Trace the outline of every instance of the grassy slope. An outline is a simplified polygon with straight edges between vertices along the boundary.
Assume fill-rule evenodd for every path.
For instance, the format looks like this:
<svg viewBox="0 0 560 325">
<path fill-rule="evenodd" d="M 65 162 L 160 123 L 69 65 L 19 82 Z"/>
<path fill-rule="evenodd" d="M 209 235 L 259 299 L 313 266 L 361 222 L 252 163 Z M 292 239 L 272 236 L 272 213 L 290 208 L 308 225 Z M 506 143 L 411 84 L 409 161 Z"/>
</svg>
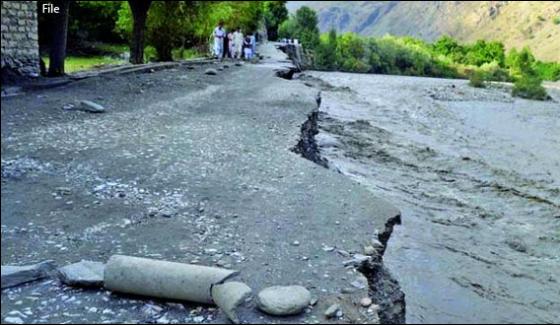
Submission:
<svg viewBox="0 0 560 325">
<path fill-rule="evenodd" d="M 511 1 L 507 2 L 495 1 L 499 6 L 498 14 L 493 17 L 490 16 L 490 1 L 424 1 L 420 2 L 408 1 L 363 1 L 347 2 L 343 1 L 321 2 L 289 1 L 289 8 L 293 10 L 304 4 L 316 9 L 319 13 L 321 30 L 326 31 L 334 24 L 340 30 L 357 32 L 367 35 L 381 35 L 388 34 L 417 36 L 427 40 L 432 40 L 443 34 L 448 34 L 464 41 L 472 41 L 478 39 L 493 39 L 503 41 L 507 48 L 529 46 L 540 60 L 560 61 L 560 25 L 553 23 L 554 17 L 560 17 L 560 2 L 548 1 Z"/>
</svg>

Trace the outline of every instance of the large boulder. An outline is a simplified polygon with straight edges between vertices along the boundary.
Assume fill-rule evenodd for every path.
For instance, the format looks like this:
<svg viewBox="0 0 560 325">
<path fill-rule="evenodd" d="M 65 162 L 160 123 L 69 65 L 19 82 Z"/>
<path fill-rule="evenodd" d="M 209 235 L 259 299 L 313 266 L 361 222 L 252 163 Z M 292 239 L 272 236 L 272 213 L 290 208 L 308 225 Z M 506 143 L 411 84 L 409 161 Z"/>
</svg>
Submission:
<svg viewBox="0 0 560 325">
<path fill-rule="evenodd" d="M 259 309 L 268 314 L 276 316 L 286 316 L 300 314 L 311 303 L 311 294 L 307 289 L 301 286 L 274 286 L 265 289 L 260 292 L 257 297 L 257 305 Z"/>
</svg>

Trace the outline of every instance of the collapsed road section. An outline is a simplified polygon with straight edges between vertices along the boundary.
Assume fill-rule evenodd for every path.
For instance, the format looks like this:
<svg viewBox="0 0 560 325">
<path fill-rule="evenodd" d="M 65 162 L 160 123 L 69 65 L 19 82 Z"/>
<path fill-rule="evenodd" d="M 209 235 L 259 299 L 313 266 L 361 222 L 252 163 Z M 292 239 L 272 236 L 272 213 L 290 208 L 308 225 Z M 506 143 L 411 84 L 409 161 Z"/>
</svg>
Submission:
<svg viewBox="0 0 560 325">
<path fill-rule="evenodd" d="M 260 64 L 247 64 L 220 69 L 224 63 L 210 63 L 217 73 L 205 74 L 208 66 L 189 68 L 181 66 L 149 73 L 126 75 L 103 75 L 78 81 L 59 88 L 33 91 L 2 99 L 2 244 L 2 263 L 9 265 L 31 265 L 48 258 L 58 265 L 71 265 L 80 261 L 109 261 L 114 254 L 240 271 L 235 280 L 262 294 L 258 301 L 263 310 L 291 313 L 280 317 L 254 309 L 243 315 L 243 321 L 253 323 L 331 322 L 374 323 L 379 321 L 379 307 L 371 303 L 369 281 L 358 269 L 365 261 L 374 260 L 377 251 L 370 248 L 380 240 L 375 233 L 383 233 L 387 222 L 400 214 L 399 210 L 347 178 L 304 159 L 289 151 L 299 139 L 300 124 L 317 103 L 315 90 L 276 76 L 274 71 L 286 65 L 286 56 L 269 44 L 261 50 L 264 58 Z M 40 273 L 40 280 L 2 290 L 2 320 L 30 322 L 113 322 L 202 323 L 225 322 L 232 315 L 208 305 L 173 301 L 161 298 L 123 294 L 102 288 L 96 290 L 77 288 Z M 103 114 L 63 109 L 71 102 L 90 100 L 106 108 Z M 295 290 L 306 306 L 284 306 L 284 289 Z M 98 284 L 96 264 L 86 264 L 92 282 Z M 235 297 L 244 297 L 247 287 L 225 283 L 237 290 Z M 228 288 L 214 286 L 215 290 L 231 294 Z"/>
</svg>

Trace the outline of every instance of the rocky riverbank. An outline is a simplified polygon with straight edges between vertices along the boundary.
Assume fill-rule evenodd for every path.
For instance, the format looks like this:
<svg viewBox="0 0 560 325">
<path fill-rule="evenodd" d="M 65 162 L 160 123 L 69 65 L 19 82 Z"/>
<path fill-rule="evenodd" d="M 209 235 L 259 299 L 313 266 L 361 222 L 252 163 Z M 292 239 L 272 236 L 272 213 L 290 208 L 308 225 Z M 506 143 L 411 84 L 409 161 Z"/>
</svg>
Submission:
<svg viewBox="0 0 560 325">
<path fill-rule="evenodd" d="M 533 323 L 553 323 L 560 318 L 560 296 L 557 289 L 560 245 L 560 202 L 558 198 L 560 183 L 560 136 L 558 125 L 560 118 L 560 94 L 556 88 L 548 87 L 553 100 L 545 102 L 524 100 L 511 97 L 508 84 L 495 84 L 486 89 L 474 89 L 462 80 L 307 71 L 297 77 L 300 83 L 321 93 L 321 108 L 313 113 L 302 131 L 311 138 L 306 140 L 310 152 L 299 150 L 304 156 L 361 183 L 377 195 L 382 195 L 401 208 L 403 225 L 395 229 L 383 257 L 385 267 L 393 273 L 406 295 L 407 321 L 415 323 Z"/>
</svg>

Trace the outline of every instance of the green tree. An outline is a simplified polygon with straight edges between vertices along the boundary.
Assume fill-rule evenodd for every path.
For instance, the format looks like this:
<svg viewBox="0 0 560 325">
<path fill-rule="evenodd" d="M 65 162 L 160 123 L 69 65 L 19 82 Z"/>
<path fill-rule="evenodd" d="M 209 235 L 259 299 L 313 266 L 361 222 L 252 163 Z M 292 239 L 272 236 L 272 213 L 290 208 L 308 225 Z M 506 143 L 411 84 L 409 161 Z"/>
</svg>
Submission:
<svg viewBox="0 0 560 325">
<path fill-rule="evenodd" d="M 336 52 L 337 48 L 337 34 L 334 28 L 329 32 L 327 39 L 321 39 L 320 43 L 317 47 L 315 51 L 315 64 L 317 68 L 327 70 L 334 70 L 338 68 L 337 61 L 337 56 Z"/>
<path fill-rule="evenodd" d="M 130 7 L 130 11 L 126 11 L 120 10 L 119 13 L 128 12 L 132 14 L 132 20 L 127 20 L 132 22 L 131 40 L 130 51 L 130 62 L 134 64 L 141 64 L 144 60 L 144 52 L 145 32 L 147 15 L 152 2 L 151 0 L 143 1 L 137 1 L 131 0 L 127 2 Z"/>
<path fill-rule="evenodd" d="M 310 8 L 306 6 L 303 6 L 297 10 L 295 16 L 295 37 L 299 39 L 302 45 L 306 48 L 310 49 L 314 49 L 318 45 L 320 41 L 319 37 L 320 37 L 318 26 L 318 19 L 315 11 Z"/>
<path fill-rule="evenodd" d="M 269 40 L 277 40 L 278 36 L 278 31 L 279 27 L 284 21 L 288 19 L 288 11 L 286 7 L 287 1 L 264 1 L 264 12 L 265 24 L 267 31 L 267 35 Z"/>
<path fill-rule="evenodd" d="M 65 74 L 65 64 L 66 53 L 68 24 L 70 3 L 66 1 L 57 0 L 59 1 L 53 1 L 54 5 L 60 8 L 60 13 L 58 14 L 52 15 L 51 28 L 52 36 L 50 44 L 48 76 L 51 77 L 61 76 Z"/>
<path fill-rule="evenodd" d="M 446 35 L 439 38 L 432 46 L 435 55 L 442 55 L 448 57 L 452 60 L 456 62 L 460 62 L 463 58 L 464 54 L 464 47 L 459 44 L 456 40 L 449 36 Z"/>
<path fill-rule="evenodd" d="M 495 60 L 502 68 L 505 64 L 505 58 L 504 47 L 503 43 L 495 41 L 487 42 L 484 40 L 478 40 L 471 46 L 467 48 L 467 52 L 464 59 L 464 63 L 473 65 L 480 66 L 485 63 L 489 63 Z"/>
<path fill-rule="evenodd" d="M 343 71 L 356 72 L 368 72 L 371 68 L 367 60 L 366 51 L 366 44 L 363 39 L 363 38 L 353 33 L 346 33 L 337 38 L 336 56 L 336 60 L 339 64 L 339 66 Z"/>
<path fill-rule="evenodd" d="M 290 17 L 289 19 L 281 23 L 278 29 L 278 37 L 280 38 L 284 38 L 288 39 L 297 37 L 296 36 L 296 21 L 294 17 Z"/>
</svg>

